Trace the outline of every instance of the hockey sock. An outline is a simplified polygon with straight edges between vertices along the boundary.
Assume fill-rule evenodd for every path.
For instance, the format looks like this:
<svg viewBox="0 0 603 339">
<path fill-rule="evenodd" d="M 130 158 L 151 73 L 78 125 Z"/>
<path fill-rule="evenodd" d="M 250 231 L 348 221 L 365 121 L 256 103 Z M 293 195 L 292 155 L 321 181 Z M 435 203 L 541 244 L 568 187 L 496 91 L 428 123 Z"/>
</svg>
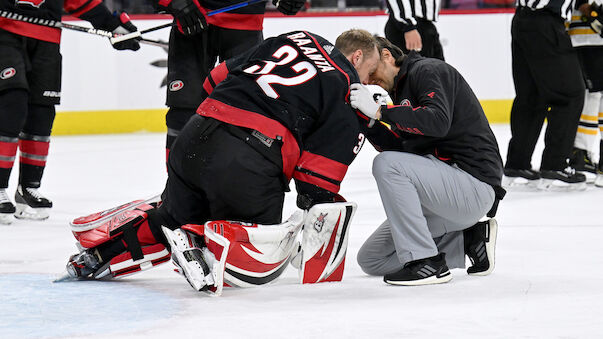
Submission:
<svg viewBox="0 0 603 339">
<path fill-rule="evenodd" d="M 27 109 L 28 91 L 21 89 L 0 91 L 0 184 L 0 188 L 7 188 L 10 175 L 15 160 L 18 142 L 18 135 L 23 127 L 27 114 Z"/>
<path fill-rule="evenodd" d="M 41 181 L 45 167 L 48 154 L 52 125 L 55 117 L 55 110 L 54 106 L 40 105 L 30 105 L 28 111 L 28 117 L 22 131 L 19 135 L 20 163 L 20 170 L 19 183 L 26 187 L 40 187 Z"/>
</svg>

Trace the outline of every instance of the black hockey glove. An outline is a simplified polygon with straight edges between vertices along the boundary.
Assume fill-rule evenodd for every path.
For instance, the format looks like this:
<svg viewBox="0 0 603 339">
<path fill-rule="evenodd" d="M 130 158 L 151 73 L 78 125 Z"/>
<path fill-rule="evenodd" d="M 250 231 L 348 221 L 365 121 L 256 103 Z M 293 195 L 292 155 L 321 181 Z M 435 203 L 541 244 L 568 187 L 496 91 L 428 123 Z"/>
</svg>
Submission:
<svg viewBox="0 0 603 339">
<path fill-rule="evenodd" d="M 272 0 L 272 2 L 280 12 L 286 15 L 294 15 L 299 12 L 302 7 L 304 6 L 305 2 L 305 0 Z"/>
<path fill-rule="evenodd" d="M 137 27 L 133 25 L 127 13 L 123 12 L 121 14 L 115 13 L 113 14 L 114 18 L 111 29 L 109 30 L 115 35 L 123 35 L 137 31 Z M 140 49 L 140 43 L 135 39 L 131 39 L 113 43 L 112 41 L 112 46 L 117 50 L 129 50 L 136 51 Z"/>
<path fill-rule="evenodd" d="M 586 22 L 591 26 L 592 30 L 598 34 L 603 38 L 603 5 L 593 3 L 590 6 L 590 10 L 588 15 L 583 15 L 582 20 Z"/>
<path fill-rule="evenodd" d="M 199 33 L 207 27 L 207 22 L 204 14 L 202 11 L 200 6 L 196 0 L 173 0 L 166 6 L 166 11 L 174 16 L 179 30 L 183 35 L 194 35 Z"/>
</svg>

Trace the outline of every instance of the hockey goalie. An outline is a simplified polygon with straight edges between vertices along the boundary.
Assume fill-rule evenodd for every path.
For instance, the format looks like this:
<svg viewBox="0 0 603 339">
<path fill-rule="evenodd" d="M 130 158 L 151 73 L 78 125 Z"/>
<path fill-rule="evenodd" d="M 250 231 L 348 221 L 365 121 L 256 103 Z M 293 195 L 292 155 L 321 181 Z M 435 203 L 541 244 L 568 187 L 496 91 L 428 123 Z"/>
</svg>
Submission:
<svg viewBox="0 0 603 339">
<path fill-rule="evenodd" d="M 203 85 L 204 100 L 179 134 L 169 151 L 168 164 L 168 179 L 160 202 L 137 201 L 72 221 L 72 229 L 81 250 L 68 261 L 67 270 L 71 277 L 99 279 L 124 276 L 159 265 L 170 258 L 195 290 L 220 295 L 223 286 L 250 286 L 266 284 L 280 276 L 291 261 L 299 268 L 301 283 L 342 280 L 349 229 L 356 206 L 339 195 L 340 186 L 349 166 L 362 147 L 370 120 L 349 105 L 350 83 L 368 82 L 369 74 L 375 71 L 380 59 L 374 38 L 368 31 L 353 29 L 340 34 L 335 45 L 319 36 L 305 31 L 291 32 L 267 39 L 255 48 L 214 68 Z M 291 181 L 295 182 L 299 212 L 282 223 L 283 199 Z"/>
</svg>

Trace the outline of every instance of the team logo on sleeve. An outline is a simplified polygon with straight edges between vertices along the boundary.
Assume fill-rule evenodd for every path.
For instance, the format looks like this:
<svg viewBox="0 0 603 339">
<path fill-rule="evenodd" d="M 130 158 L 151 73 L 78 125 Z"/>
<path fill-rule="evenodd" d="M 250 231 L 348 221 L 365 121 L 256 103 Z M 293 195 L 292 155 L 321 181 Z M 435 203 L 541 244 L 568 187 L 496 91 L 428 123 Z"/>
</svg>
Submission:
<svg viewBox="0 0 603 339">
<path fill-rule="evenodd" d="M 38 8 L 46 1 L 44 0 L 15 0 L 15 4 L 18 5 L 29 5 Z"/>
<path fill-rule="evenodd" d="M 183 81 L 179 80 L 173 80 L 169 85 L 169 90 L 173 92 L 177 91 L 183 88 L 184 86 L 184 85 Z"/>
<path fill-rule="evenodd" d="M 16 73 L 16 72 L 15 68 L 11 67 L 7 68 L 6 68 L 0 72 L 0 79 L 4 80 L 13 77 Z"/>
<path fill-rule="evenodd" d="M 412 107 L 411 103 L 408 99 L 404 99 L 401 103 L 400 106 Z"/>
</svg>

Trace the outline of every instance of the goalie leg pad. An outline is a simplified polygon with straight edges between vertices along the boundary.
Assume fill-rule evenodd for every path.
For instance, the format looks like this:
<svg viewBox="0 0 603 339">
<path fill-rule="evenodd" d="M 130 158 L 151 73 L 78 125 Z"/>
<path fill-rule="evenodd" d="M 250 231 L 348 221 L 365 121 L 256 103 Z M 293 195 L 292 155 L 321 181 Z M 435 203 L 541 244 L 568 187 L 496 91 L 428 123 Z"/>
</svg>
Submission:
<svg viewBox="0 0 603 339">
<path fill-rule="evenodd" d="M 352 202 L 341 202 L 339 203 L 327 203 L 314 205 L 309 211 L 304 221 L 301 252 L 300 282 L 304 284 L 331 281 L 342 281 L 349 231 L 352 218 L 357 208 L 356 204 Z"/>
<path fill-rule="evenodd" d="M 167 262 L 170 260 L 170 253 L 163 244 L 153 244 L 155 245 L 143 246 L 142 247 L 143 258 L 134 261 L 130 252 L 125 252 L 111 259 L 108 266 L 108 271 L 99 270 L 97 274 L 95 274 L 94 278 L 100 278 L 110 273 L 113 278 L 122 277 L 146 270 Z"/>
<path fill-rule="evenodd" d="M 303 221 L 303 213 L 299 210 L 283 223 L 274 225 L 262 225 L 229 221 L 212 221 L 206 223 L 204 231 L 208 248 L 213 252 L 218 260 L 223 261 L 225 243 L 229 243 L 223 271 L 224 281 L 229 285 L 235 287 L 251 287 L 265 284 L 275 281 L 285 270 L 293 252 L 298 248 L 296 239 Z"/>
</svg>

